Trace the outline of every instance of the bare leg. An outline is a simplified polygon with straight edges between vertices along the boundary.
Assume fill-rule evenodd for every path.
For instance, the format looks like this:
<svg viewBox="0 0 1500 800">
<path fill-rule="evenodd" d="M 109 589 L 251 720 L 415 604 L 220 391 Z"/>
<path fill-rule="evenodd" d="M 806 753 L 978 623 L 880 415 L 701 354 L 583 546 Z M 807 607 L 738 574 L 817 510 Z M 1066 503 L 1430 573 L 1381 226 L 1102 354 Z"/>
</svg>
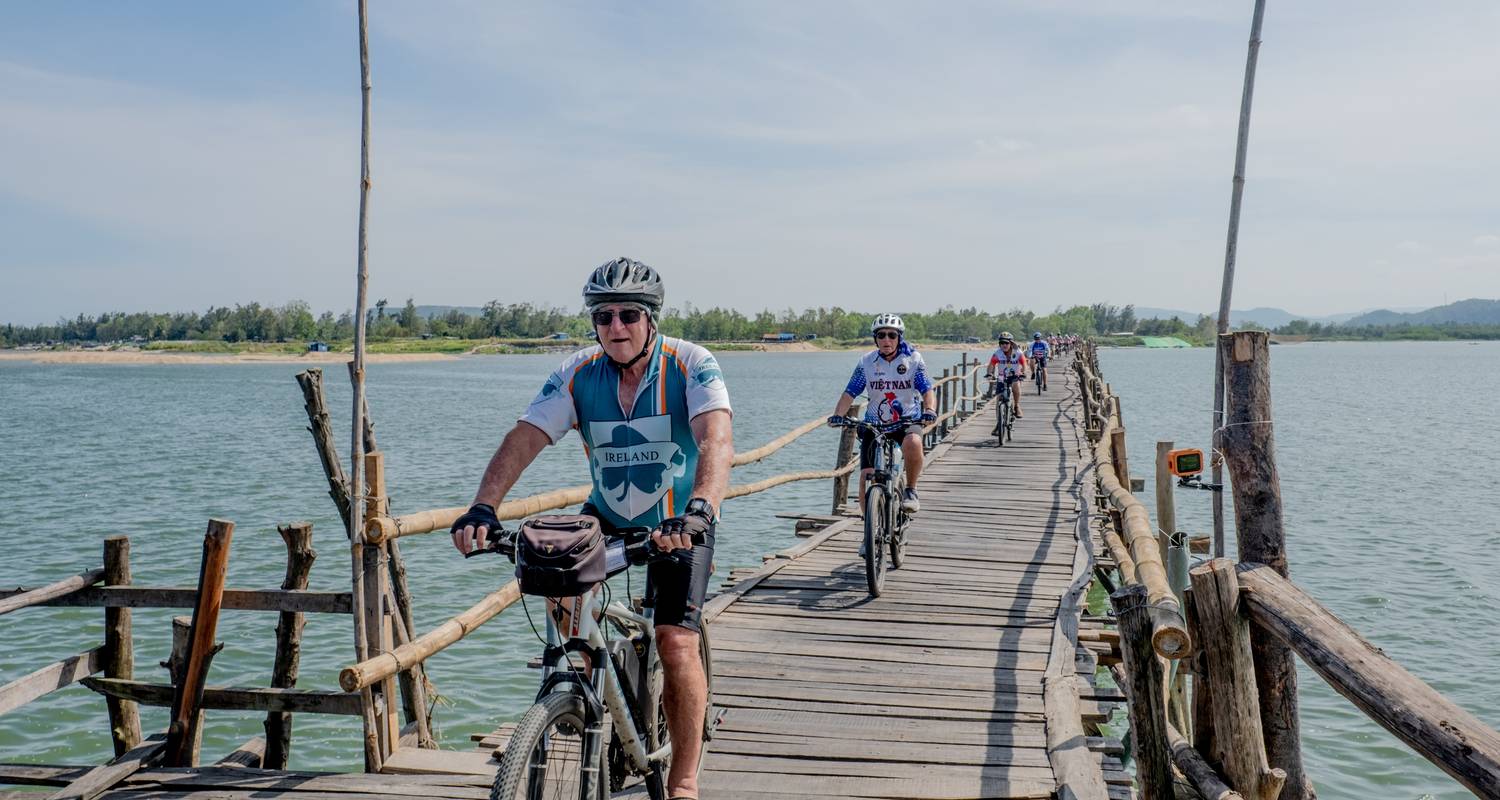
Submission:
<svg viewBox="0 0 1500 800">
<path fill-rule="evenodd" d="M 909 434 L 903 439 L 902 446 L 905 469 L 907 474 L 906 483 L 909 488 L 915 489 L 923 464 L 923 457 L 922 440 L 920 434 Z"/>
<path fill-rule="evenodd" d="M 1021 408 L 1020 399 L 1022 393 L 1020 389 L 1021 381 L 1017 381 L 1010 384 L 1010 389 L 1012 393 L 1012 401 L 1015 412 L 1018 417 L 1021 413 Z"/>
<path fill-rule="evenodd" d="M 863 504 L 868 481 L 874 470 L 872 469 L 866 469 L 861 471 L 860 476 L 860 485 L 858 497 L 859 507 L 863 512 Z"/>
<path fill-rule="evenodd" d="M 673 750 L 667 793 L 669 797 L 698 797 L 697 773 L 703 742 L 703 729 L 707 700 L 707 680 L 700 657 L 700 636 L 686 627 L 660 624 L 655 630 L 660 654 L 664 668 L 664 702 Z"/>
</svg>

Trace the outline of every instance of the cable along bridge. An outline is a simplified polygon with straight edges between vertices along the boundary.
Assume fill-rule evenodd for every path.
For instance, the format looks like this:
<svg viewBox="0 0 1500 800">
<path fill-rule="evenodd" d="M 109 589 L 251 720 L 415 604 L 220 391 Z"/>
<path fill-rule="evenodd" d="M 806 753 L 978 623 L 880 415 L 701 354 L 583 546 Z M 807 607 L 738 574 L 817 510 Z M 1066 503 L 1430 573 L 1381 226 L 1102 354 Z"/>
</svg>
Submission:
<svg viewBox="0 0 1500 800">
<path fill-rule="evenodd" d="M 730 488 L 730 499 L 804 480 L 832 480 L 830 514 L 791 514 L 801 541 L 733 574 L 707 605 L 717 725 L 700 776 L 703 798 L 1020 798 L 1311 797 L 1297 742 L 1294 654 L 1374 719 L 1481 797 L 1500 797 L 1500 736 L 1392 662 L 1288 580 L 1272 445 L 1270 418 L 1265 334 L 1224 335 L 1229 421 L 1221 447 L 1233 478 L 1240 563 L 1219 557 L 1187 570 L 1188 542 L 1160 535 L 1133 492 L 1120 403 L 1101 378 L 1092 347 L 1053 363 L 1049 393 L 1026 395 L 1027 415 L 999 447 L 980 364 L 965 355 L 937 381 L 939 420 L 928 428 L 921 511 L 909 526 L 904 564 L 888 573 L 880 597 L 869 597 L 858 546 L 864 532 L 849 490 L 856 464 L 852 431 L 845 431 L 831 469 L 787 473 Z M 314 557 L 310 524 L 283 525 L 288 557 L 285 582 L 277 589 L 230 588 L 224 583 L 234 524 L 210 521 L 197 587 L 143 587 L 131 581 L 128 538 L 105 540 L 103 567 L 41 585 L 0 592 L 0 616 L 39 606 L 103 607 L 106 633 L 100 646 L 18 676 L 0 675 L 0 713 L 28 713 L 27 703 L 78 682 L 102 696 L 117 757 L 97 766 L 0 763 L 0 783 L 47 788 L 53 798 L 343 799 L 353 795 L 425 799 L 486 797 L 511 726 L 475 736 L 470 750 L 437 748 L 426 660 L 517 603 L 520 590 L 511 582 L 430 631 L 415 630 L 400 543 L 405 538 L 447 529 L 463 507 L 391 516 L 382 455 L 367 424 L 363 475 L 371 517 L 352 541 L 350 592 L 308 591 Z M 276 613 L 274 671 L 265 687 L 219 686 L 210 679 L 220 613 Z M 295 714 L 343 714 L 361 719 L 365 773 L 321 773 L 287 770 Z M 341 671 L 338 686 L 308 687 L 297 682 L 303 618 L 312 613 L 348 616 L 355 624 L 358 661 Z M 133 608 L 192 608 L 192 616 L 176 617 L 168 683 L 138 679 L 130 616 Z M 298 375 L 331 496 L 347 522 L 351 485 L 337 456 L 318 370 Z M 263 717 L 265 735 L 205 759 L 200 744 L 203 715 L 232 712 Z M 583 502 L 588 487 L 572 487 L 504 503 L 498 515 L 511 520 Z M 823 424 L 820 418 L 735 458 L 736 466 L 762 460 Z M 171 708 L 170 729 L 145 737 L 138 710 L 141 704 Z M 1129 717 L 1131 752 L 1100 728 L 1118 707 Z M 1111 614 L 1087 614 L 1084 595 L 1094 581 L 1111 591 Z M 625 786 L 616 797 L 646 798 L 640 784 Z"/>
</svg>

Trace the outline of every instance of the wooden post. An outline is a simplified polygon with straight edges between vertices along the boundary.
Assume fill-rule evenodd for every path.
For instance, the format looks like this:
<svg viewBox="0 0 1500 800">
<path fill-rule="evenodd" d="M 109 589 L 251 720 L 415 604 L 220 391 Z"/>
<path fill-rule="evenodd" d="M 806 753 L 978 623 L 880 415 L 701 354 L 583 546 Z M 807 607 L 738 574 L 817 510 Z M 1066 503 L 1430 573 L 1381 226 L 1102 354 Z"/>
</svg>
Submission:
<svg viewBox="0 0 1500 800">
<path fill-rule="evenodd" d="M 1176 530 L 1175 512 L 1174 483 L 1167 457 L 1167 453 L 1174 449 L 1174 441 L 1157 441 L 1156 446 L 1155 485 L 1155 500 L 1157 515 L 1157 532 L 1160 543 L 1163 565 L 1168 562 L 1168 553 L 1169 539 Z"/>
<path fill-rule="evenodd" d="M 161 664 L 168 670 L 170 683 L 175 687 L 180 687 L 184 682 L 192 638 L 192 619 L 188 616 L 176 616 L 171 619 L 172 633 L 172 643 L 169 659 Z M 191 765 L 196 766 L 199 760 L 201 751 L 203 709 L 199 708 L 196 713 L 195 733 L 191 743 Z M 222 647 L 222 643 L 215 643 L 208 653 L 209 661 Z"/>
<path fill-rule="evenodd" d="M 1163 670 L 1152 644 L 1153 625 L 1147 610 L 1147 589 L 1137 584 L 1120 588 L 1111 598 L 1118 621 L 1123 659 L 1129 683 L 1129 722 L 1135 749 L 1137 783 L 1143 800 L 1171 800 L 1173 796 L 1173 779 L 1170 757 L 1170 742 L 1167 730 Z"/>
<path fill-rule="evenodd" d="M 303 392 L 305 407 L 309 422 L 309 430 L 313 437 L 329 486 L 329 493 L 347 530 L 350 523 L 350 502 L 347 479 L 336 445 L 323 387 L 323 377 L 321 369 L 311 368 L 296 375 L 296 379 Z"/>
<path fill-rule="evenodd" d="M 225 582 L 229 552 L 234 526 L 232 522 L 211 518 L 205 535 L 198 587 L 198 599 L 191 621 L 191 640 L 185 661 L 181 682 L 176 685 L 164 762 L 169 767 L 197 766 L 197 755 L 195 743 L 201 734 L 201 716 L 199 710 L 213 649 L 217 623 Z"/>
<path fill-rule="evenodd" d="M 1201 642 L 1207 659 L 1208 680 L 1213 686 L 1214 701 L 1212 711 L 1216 750 L 1207 754 L 1212 761 L 1217 762 L 1231 785 L 1246 797 L 1256 800 L 1276 800 L 1288 776 L 1283 770 L 1271 768 L 1263 736 L 1256 664 L 1252 660 L 1250 624 L 1239 613 L 1239 584 L 1234 564 L 1227 559 L 1216 559 L 1192 569 L 1191 576 L 1203 638 Z"/>
<path fill-rule="evenodd" d="M 298 676 L 302 633 L 306 616 L 299 612 L 280 612 L 276 631 L 276 647 L 271 684 L 272 688 L 295 688 Z M 311 545 L 312 525 L 306 521 L 277 527 L 287 549 L 287 563 L 282 590 L 305 590 L 316 554 Z M 262 766 L 266 769 L 283 770 L 287 768 L 292 728 L 292 715 L 287 712 L 269 712 L 264 722 L 265 736 L 265 748 Z"/>
<path fill-rule="evenodd" d="M 391 618 L 387 613 L 387 598 L 391 596 L 389 559 L 384 545 L 365 548 L 365 598 L 366 628 L 369 658 L 394 650 Z M 378 687 L 377 719 L 382 722 L 381 733 L 382 761 L 399 748 L 399 724 L 396 712 L 397 692 L 396 679 L 386 678 Z M 382 452 L 366 452 L 364 472 L 367 478 L 367 508 L 371 515 L 388 516 L 389 505 Z"/>
<path fill-rule="evenodd" d="M 1198 644 L 1189 659 L 1192 671 L 1191 694 L 1191 734 L 1194 748 L 1201 754 L 1212 754 L 1216 748 L 1213 721 L 1213 710 L 1214 694 L 1211 683 L 1208 679 L 1207 661 L 1203 645 L 1204 630 L 1198 615 L 1196 594 L 1190 589 L 1184 593 L 1184 612 L 1192 640 Z"/>
<path fill-rule="evenodd" d="M 106 607 L 105 618 L 104 677 L 132 680 L 134 663 L 131 610 L 127 607 Z M 111 727 L 111 734 L 117 758 L 135 748 L 142 740 L 139 712 L 137 703 L 111 697 L 106 699 Z M 130 586 L 132 579 L 129 559 L 130 543 L 127 536 L 115 536 L 105 539 L 103 548 L 104 581 L 107 586 Z"/>
<path fill-rule="evenodd" d="M 942 375 L 942 382 L 938 394 L 938 406 L 937 411 L 940 418 L 944 417 L 948 411 L 951 394 L 952 381 L 948 380 L 952 372 L 952 368 L 944 368 Z M 945 419 L 935 430 L 934 444 L 946 434 L 949 424 Z"/>
<path fill-rule="evenodd" d="M 857 439 L 856 430 L 846 427 L 841 430 L 834 469 L 840 468 L 854 457 Z M 859 471 L 857 469 L 834 478 L 832 509 L 832 514 L 838 514 L 848 498 L 851 477 Z M 849 411 L 850 416 L 856 415 L 858 406 L 854 404 Z"/>
<path fill-rule="evenodd" d="M 1118 480 L 1122 486 L 1129 490 L 1131 485 L 1125 439 L 1126 433 L 1124 427 L 1117 427 L 1111 430 L 1111 458 Z"/>
<path fill-rule="evenodd" d="M 1276 469 L 1269 372 L 1269 334 L 1263 331 L 1243 331 L 1220 336 L 1218 342 L 1225 375 L 1227 418 L 1220 439 L 1232 486 L 1239 561 L 1266 564 L 1283 577 L 1289 577 L 1278 474 Z M 1287 786 L 1282 796 L 1288 800 L 1297 800 L 1316 796 L 1302 764 L 1295 664 L 1292 649 L 1260 630 L 1251 631 L 1257 682 L 1260 692 L 1260 710 L 1269 761 L 1287 771 Z"/>
</svg>

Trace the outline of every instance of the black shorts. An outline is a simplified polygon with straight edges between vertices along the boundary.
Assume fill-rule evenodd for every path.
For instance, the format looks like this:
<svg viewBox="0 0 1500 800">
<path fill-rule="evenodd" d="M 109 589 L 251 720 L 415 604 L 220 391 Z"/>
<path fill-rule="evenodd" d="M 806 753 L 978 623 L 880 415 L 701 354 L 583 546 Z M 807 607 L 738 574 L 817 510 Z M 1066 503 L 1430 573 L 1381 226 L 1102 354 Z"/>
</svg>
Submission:
<svg viewBox="0 0 1500 800">
<path fill-rule="evenodd" d="M 652 563 L 648 567 L 647 578 L 648 584 L 647 595 L 654 599 L 654 625 L 676 625 L 701 633 L 701 616 L 707 593 L 708 584 L 713 570 L 714 532 L 710 531 L 704 544 L 696 546 L 688 553 L 676 552 L 673 558 Z M 595 507 L 585 504 L 579 513 L 594 516 L 600 520 L 606 536 L 615 536 L 614 528 Z"/>
<path fill-rule="evenodd" d="M 858 432 L 860 452 L 860 467 L 862 469 L 873 469 L 876 444 L 875 434 L 864 428 L 859 428 Z M 896 429 L 883 434 L 884 437 L 896 442 L 899 446 L 907 435 L 914 433 L 921 435 L 923 427 L 920 423 L 912 423 L 904 428 Z"/>
</svg>

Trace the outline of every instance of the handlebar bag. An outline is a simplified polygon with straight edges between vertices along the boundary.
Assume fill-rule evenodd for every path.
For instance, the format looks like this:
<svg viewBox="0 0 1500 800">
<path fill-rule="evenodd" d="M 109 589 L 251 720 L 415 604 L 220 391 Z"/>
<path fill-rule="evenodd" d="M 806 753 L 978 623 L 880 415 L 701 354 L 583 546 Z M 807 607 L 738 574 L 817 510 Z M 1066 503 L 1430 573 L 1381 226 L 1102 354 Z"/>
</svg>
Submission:
<svg viewBox="0 0 1500 800">
<path fill-rule="evenodd" d="M 596 517 L 585 515 L 543 515 L 524 520 L 517 538 L 516 577 L 524 594 L 552 597 L 570 597 L 584 594 L 606 578 L 606 547 L 601 523 Z"/>
</svg>

